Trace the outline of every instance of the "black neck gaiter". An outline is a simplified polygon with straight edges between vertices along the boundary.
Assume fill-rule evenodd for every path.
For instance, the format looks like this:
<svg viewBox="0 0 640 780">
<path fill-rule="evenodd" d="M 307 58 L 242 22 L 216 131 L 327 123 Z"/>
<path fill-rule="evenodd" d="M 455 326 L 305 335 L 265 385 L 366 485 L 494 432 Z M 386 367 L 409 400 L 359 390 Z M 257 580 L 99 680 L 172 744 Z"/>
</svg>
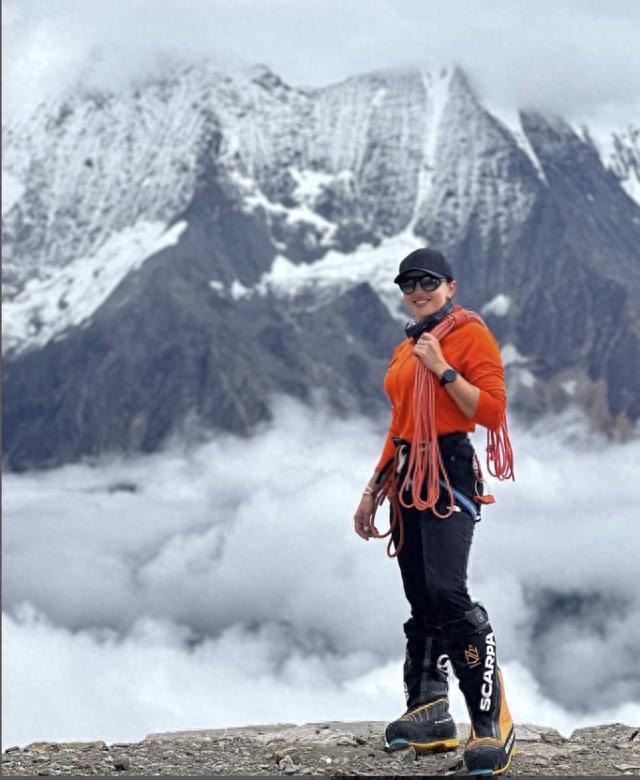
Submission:
<svg viewBox="0 0 640 780">
<path fill-rule="evenodd" d="M 413 320 L 407 323 L 405 330 L 406 336 L 416 342 L 422 333 L 430 331 L 450 313 L 453 311 L 455 305 L 452 299 L 448 299 L 441 308 L 419 321 Z"/>
</svg>

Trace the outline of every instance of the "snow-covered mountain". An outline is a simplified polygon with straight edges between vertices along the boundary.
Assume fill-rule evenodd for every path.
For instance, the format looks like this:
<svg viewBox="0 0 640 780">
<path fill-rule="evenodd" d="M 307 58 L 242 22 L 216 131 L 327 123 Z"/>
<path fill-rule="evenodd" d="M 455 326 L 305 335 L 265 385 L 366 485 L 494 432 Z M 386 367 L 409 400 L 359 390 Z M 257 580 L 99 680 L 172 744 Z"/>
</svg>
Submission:
<svg viewBox="0 0 640 780">
<path fill-rule="evenodd" d="M 638 203 L 640 203 L 640 124 L 636 127 L 629 125 L 617 131 L 612 131 L 595 139 L 588 127 L 583 128 L 583 136 L 592 143 L 598 152 L 605 166 L 614 173 L 629 196 Z"/>
<path fill-rule="evenodd" d="M 434 73 L 406 70 L 367 73 L 324 88 L 294 89 L 263 65 L 228 75 L 203 62 L 176 70 L 172 77 L 135 84 L 124 94 L 98 94 L 80 90 L 44 105 L 30 118 L 3 127 L 3 310 L 5 461 L 10 468 L 51 465 L 111 449 L 155 450 L 171 431 L 184 431 L 190 419 L 242 433 L 269 416 L 269 395 L 276 390 L 307 399 L 320 391 L 338 412 L 388 413 L 381 380 L 392 346 L 403 338 L 399 295 L 390 282 L 404 253 L 424 244 L 441 247 L 451 259 L 460 285 L 459 302 L 481 312 L 500 340 L 509 374 L 511 408 L 533 415 L 574 402 L 586 408 L 597 427 L 625 436 L 640 415 L 640 232 L 638 131 L 632 128 L 613 134 L 608 145 L 559 117 L 532 112 L 492 113 L 477 99 L 466 75 L 457 67 Z"/>
</svg>

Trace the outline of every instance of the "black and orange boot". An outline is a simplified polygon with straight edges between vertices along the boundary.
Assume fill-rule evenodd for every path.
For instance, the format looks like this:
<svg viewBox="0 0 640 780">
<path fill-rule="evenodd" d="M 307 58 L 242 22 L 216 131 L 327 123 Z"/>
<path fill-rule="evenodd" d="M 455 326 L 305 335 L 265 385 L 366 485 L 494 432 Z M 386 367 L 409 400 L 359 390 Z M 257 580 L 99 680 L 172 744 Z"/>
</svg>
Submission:
<svg viewBox="0 0 640 780">
<path fill-rule="evenodd" d="M 438 627 L 421 624 L 411 617 L 403 626 L 407 640 L 403 674 L 407 710 L 402 716 L 388 725 L 385 732 L 385 746 L 388 751 L 412 747 L 418 752 L 451 750 L 457 748 L 460 743 L 456 736 L 456 726 L 449 712 L 447 659 Z"/>
<path fill-rule="evenodd" d="M 485 609 L 480 602 L 474 602 L 474 606 L 467 612 L 463 621 L 455 621 L 445 626 L 445 644 L 461 690 L 465 698 L 471 722 L 470 736 L 465 746 L 463 757 L 467 768 L 472 775 L 498 775 L 506 771 L 516 751 L 515 744 L 515 727 L 507 704 L 502 672 L 497 662 L 495 637 Z"/>
</svg>

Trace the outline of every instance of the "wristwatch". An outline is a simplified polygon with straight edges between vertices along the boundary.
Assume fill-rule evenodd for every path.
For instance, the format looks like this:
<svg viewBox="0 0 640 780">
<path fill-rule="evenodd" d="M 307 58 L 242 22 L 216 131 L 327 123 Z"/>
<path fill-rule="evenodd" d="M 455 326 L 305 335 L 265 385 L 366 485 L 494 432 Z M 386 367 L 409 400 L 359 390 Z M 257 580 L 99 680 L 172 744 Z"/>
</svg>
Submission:
<svg viewBox="0 0 640 780">
<path fill-rule="evenodd" d="M 458 374 L 455 369 L 451 368 L 447 368 L 442 374 L 440 378 L 440 385 L 443 386 L 448 383 L 453 382 L 457 378 Z"/>
</svg>

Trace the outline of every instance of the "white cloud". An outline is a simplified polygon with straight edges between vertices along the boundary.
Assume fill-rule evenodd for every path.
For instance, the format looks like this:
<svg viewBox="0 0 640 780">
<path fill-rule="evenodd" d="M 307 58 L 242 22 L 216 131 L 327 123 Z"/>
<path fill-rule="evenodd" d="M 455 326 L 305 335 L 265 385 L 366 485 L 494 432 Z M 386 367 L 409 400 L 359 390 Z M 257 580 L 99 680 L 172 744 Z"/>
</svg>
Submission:
<svg viewBox="0 0 640 780">
<path fill-rule="evenodd" d="M 223 435 L 194 447 L 175 443 L 147 457 L 107 457 L 96 463 L 4 477 L 3 744 L 23 744 L 35 738 L 137 740 L 150 731 L 335 718 L 386 720 L 402 712 L 403 623 L 409 614 L 396 561 L 386 558 L 386 539 L 365 542 L 353 533 L 353 516 L 360 493 L 381 450 L 384 431 L 364 419 L 336 420 L 319 406 L 311 411 L 288 398 L 275 402 L 275 417 L 251 441 Z M 568 733 L 575 727 L 605 721 L 638 722 L 640 684 L 632 658 L 640 637 L 640 593 L 637 570 L 640 543 L 633 529 L 634 483 L 632 469 L 640 455 L 638 442 L 605 448 L 602 442 L 561 444 L 556 433 L 529 433 L 511 421 L 517 481 L 490 484 L 496 498 L 476 527 L 469 572 L 470 595 L 486 604 L 495 630 L 515 721 L 544 723 Z M 451 690 L 455 718 L 467 721 L 466 707 L 453 680 Z M 388 504 L 384 504 L 376 523 L 382 532 L 388 528 Z M 472 437 L 478 453 L 484 458 L 484 428 Z M 585 697 L 584 679 L 599 696 Z"/>
<path fill-rule="evenodd" d="M 494 105 L 534 107 L 558 111 L 572 120 L 605 114 L 620 122 L 640 116 L 640 49 L 637 45 L 640 5 L 634 0 L 566 0 L 558 5 L 546 0 L 531 0 L 526 4 L 503 0 L 480 3 L 473 0 L 380 0 L 373 10 L 369 0 L 163 0 L 93 1 L 91 15 L 80 0 L 57 0 L 54 14 L 46 0 L 6 0 L 3 57 L 5 67 L 4 90 L 10 109 L 17 109 L 26 99 L 48 95 L 79 77 L 116 88 L 128 79 L 162 67 L 165 52 L 178 57 L 210 56 L 227 68 L 244 63 L 266 62 L 292 84 L 319 85 L 378 68 L 458 62 L 468 70 L 481 96 Z M 88 69 L 87 57 L 91 54 L 93 65 Z"/>
</svg>

